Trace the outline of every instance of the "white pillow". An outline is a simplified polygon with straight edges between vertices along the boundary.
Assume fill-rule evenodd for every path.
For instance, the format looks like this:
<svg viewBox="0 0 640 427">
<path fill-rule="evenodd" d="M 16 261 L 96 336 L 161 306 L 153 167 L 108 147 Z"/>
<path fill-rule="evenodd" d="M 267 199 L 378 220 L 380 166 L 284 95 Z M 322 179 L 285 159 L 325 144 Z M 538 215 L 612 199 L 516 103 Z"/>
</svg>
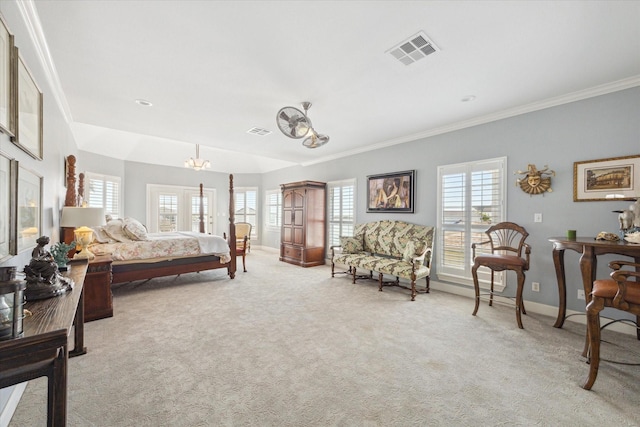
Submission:
<svg viewBox="0 0 640 427">
<path fill-rule="evenodd" d="M 113 219 L 104 226 L 104 230 L 109 237 L 118 242 L 127 242 L 132 240 L 126 235 L 123 226 L 125 225 L 121 219 Z"/>
<path fill-rule="evenodd" d="M 99 226 L 95 227 L 91 227 L 94 233 L 94 242 L 101 243 L 113 243 L 114 241 L 105 231 L 103 226 Z"/>
<path fill-rule="evenodd" d="M 148 240 L 147 230 L 145 226 L 137 220 L 133 218 L 124 218 L 123 224 L 123 229 L 126 236 L 133 240 Z"/>
</svg>

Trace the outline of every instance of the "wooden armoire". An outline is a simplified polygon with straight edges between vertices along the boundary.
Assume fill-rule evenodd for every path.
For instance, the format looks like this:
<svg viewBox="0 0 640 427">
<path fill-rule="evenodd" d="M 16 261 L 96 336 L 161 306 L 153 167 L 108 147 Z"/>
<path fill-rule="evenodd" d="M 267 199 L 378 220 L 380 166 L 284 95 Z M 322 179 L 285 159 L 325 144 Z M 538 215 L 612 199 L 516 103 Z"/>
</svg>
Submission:
<svg viewBox="0 0 640 427">
<path fill-rule="evenodd" d="M 325 264 L 325 210 L 326 199 L 325 192 L 326 184 L 322 182 L 310 181 L 302 181 L 281 185 L 282 195 L 282 224 L 281 235 L 280 260 L 286 262 L 304 267 L 316 266 Z"/>
</svg>

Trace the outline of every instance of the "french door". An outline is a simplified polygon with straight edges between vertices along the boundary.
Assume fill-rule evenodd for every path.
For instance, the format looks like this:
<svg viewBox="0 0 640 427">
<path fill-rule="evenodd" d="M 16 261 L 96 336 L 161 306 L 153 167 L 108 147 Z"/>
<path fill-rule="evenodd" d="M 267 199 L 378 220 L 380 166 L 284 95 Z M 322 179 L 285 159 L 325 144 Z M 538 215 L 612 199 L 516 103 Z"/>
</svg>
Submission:
<svg viewBox="0 0 640 427">
<path fill-rule="evenodd" d="M 150 232 L 199 231 L 200 215 L 200 205 L 199 188 L 175 186 L 158 185 L 148 184 L 147 189 L 147 227 Z M 216 193 L 214 189 L 203 189 L 203 205 L 205 233 L 212 233 L 216 228 L 214 210 Z"/>
</svg>

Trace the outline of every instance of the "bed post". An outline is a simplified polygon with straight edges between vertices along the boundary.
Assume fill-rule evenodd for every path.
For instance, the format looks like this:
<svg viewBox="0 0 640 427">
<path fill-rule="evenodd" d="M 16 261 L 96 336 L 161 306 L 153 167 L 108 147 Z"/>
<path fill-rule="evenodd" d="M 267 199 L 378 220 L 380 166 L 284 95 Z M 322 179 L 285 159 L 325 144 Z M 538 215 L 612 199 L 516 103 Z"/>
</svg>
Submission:
<svg viewBox="0 0 640 427">
<path fill-rule="evenodd" d="M 235 277 L 236 267 L 236 241 L 235 218 L 235 204 L 234 197 L 233 178 L 233 174 L 229 174 L 229 241 L 231 260 L 229 264 L 228 270 L 230 278 L 232 279 Z"/>
<path fill-rule="evenodd" d="M 204 184 L 200 183 L 199 190 L 199 199 L 200 203 L 199 208 L 199 232 L 201 233 L 205 233 L 204 214 L 203 190 L 203 185 Z"/>
</svg>

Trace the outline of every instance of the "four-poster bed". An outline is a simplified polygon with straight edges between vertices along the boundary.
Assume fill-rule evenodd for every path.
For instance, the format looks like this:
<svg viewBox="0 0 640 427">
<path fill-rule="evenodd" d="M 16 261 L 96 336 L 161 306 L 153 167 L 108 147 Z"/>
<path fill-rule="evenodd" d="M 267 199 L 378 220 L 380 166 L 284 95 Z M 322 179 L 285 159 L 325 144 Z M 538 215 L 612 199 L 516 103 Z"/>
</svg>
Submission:
<svg viewBox="0 0 640 427">
<path fill-rule="evenodd" d="M 235 278 L 236 266 L 236 246 L 233 177 L 230 173 L 229 178 L 229 228 L 227 233 L 228 239 L 224 245 L 224 255 L 220 249 L 212 250 L 208 253 L 193 254 L 192 252 L 187 256 L 176 256 L 174 251 L 160 257 L 156 252 L 153 259 L 136 259 L 118 260 L 115 256 L 112 265 L 112 284 L 141 280 L 145 280 L 153 278 L 221 268 L 226 268 L 231 279 Z M 200 184 L 199 223 L 199 233 L 181 233 L 192 235 L 192 238 L 200 242 L 200 247 L 211 247 L 201 243 L 208 239 L 223 239 L 204 234 L 205 227 L 204 220 L 203 184 Z M 79 200 L 75 193 L 75 169 L 70 167 L 67 171 L 67 196 L 65 200 L 65 206 L 76 206 Z M 163 233 L 149 234 L 149 240 L 156 242 Z M 95 253 L 99 252 L 101 244 L 92 244 L 91 251 Z M 75 164 L 75 159 L 70 156 L 67 160 L 68 164 Z M 82 189 L 85 183 L 81 182 L 78 187 Z M 131 244 L 139 244 L 144 242 L 131 242 Z M 69 234 L 63 231 L 63 236 Z M 229 251 L 227 256 L 226 251 L 228 246 Z M 81 173 L 80 179 L 84 178 Z M 66 203 L 75 203 L 70 205 Z"/>
</svg>

